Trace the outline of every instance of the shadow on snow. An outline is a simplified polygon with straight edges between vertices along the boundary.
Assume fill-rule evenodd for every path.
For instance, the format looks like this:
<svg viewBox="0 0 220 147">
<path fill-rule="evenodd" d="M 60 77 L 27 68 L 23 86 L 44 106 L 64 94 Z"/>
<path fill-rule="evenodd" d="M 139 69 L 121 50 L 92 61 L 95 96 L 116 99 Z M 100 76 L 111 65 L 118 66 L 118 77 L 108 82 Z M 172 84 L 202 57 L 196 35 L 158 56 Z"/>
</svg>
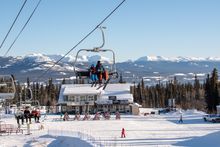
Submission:
<svg viewBox="0 0 220 147">
<path fill-rule="evenodd" d="M 219 147 L 220 145 L 220 131 L 216 131 L 218 132 L 208 134 L 204 136 L 197 137 L 191 138 L 193 139 L 182 141 L 174 144 L 172 145 L 178 146 L 193 147 Z"/>
<path fill-rule="evenodd" d="M 71 146 L 78 147 L 92 147 L 92 145 L 85 141 L 81 140 L 81 139 L 76 137 L 62 136 L 56 136 L 46 135 L 42 135 L 44 136 L 40 136 L 39 139 L 42 140 L 41 142 L 37 140 L 32 140 L 27 142 L 24 146 L 25 147 L 29 147 L 34 146 L 31 144 L 38 142 L 39 145 L 43 145 L 46 141 L 46 140 L 50 140 L 51 141 L 48 145 L 47 143 L 47 147 L 73 147 Z"/>
</svg>

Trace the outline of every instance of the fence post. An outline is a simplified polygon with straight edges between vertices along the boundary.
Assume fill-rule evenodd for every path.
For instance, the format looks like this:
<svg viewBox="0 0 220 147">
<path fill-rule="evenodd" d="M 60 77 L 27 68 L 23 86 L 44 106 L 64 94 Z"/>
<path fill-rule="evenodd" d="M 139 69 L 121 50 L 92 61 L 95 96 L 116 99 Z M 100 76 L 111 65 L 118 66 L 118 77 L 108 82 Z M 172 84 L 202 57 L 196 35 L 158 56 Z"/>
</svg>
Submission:
<svg viewBox="0 0 220 147">
<path fill-rule="evenodd" d="M 31 134 L 30 131 L 30 123 L 27 123 L 27 134 L 25 135 L 30 135 Z"/>
</svg>

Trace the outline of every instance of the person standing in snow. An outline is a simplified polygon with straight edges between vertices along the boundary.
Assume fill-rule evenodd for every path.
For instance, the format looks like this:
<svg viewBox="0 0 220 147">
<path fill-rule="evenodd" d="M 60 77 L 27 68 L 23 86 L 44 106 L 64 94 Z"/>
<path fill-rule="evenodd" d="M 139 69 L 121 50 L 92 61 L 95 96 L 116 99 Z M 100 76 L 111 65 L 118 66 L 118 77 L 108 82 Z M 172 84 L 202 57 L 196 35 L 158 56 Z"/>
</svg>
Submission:
<svg viewBox="0 0 220 147">
<path fill-rule="evenodd" d="M 63 120 L 66 121 L 70 120 L 69 119 L 69 116 L 67 112 L 64 114 L 64 116 Z"/>
<path fill-rule="evenodd" d="M 178 122 L 181 123 L 183 123 L 182 113 L 181 115 L 180 113 L 180 118 Z"/>
<path fill-rule="evenodd" d="M 24 111 L 24 116 L 26 120 L 26 123 L 28 123 L 28 119 L 30 124 L 31 122 L 31 114 L 29 108 L 30 107 L 26 107 Z"/>
<path fill-rule="evenodd" d="M 39 123 L 40 121 L 40 111 L 41 110 L 37 109 L 36 114 L 36 122 Z"/>
<path fill-rule="evenodd" d="M 125 129 L 123 127 L 121 133 L 121 138 L 125 138 L 126 137 L 125 133 Z"/>
<path fill-rule="evenodd" d="M 116 120 L 120 120 L 121 116 L 120 118 L 120 114 L 117 110 L 116 115 Z"/>
<path fill-rule="evenodd" d="M 24 115 L 23 111 L 19 108 L 15 114 L 16 119 L 17 121 L 17 123 L 20 127 L 20 121 L 19 121 L 21 118 L 22 122 L 22 126 L 24 123 Z"/>
</svg>

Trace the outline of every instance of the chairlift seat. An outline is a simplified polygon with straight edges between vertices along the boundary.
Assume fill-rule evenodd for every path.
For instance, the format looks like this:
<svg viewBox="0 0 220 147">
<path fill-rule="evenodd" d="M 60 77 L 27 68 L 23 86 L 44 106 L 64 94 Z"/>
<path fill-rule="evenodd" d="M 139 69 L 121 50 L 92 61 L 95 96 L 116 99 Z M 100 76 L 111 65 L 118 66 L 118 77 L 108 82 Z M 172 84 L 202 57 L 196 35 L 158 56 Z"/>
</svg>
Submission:
<svg viewBox="0 0 220 147">
<path fill-rule="evenodd" d="M 15 93 L 0 93 L 0 99 L 13 99 L 15 95 Z"/>
<path fill-rule="evenodd" d="M 118 72 L 109 72 L 108 75 L 116 79 L 118 78 Z"/>
<path fill-rule="evenodd" d="M 0 89 L 1 87 L 0 94 L 0 99 L 2 100 L 9 99 L 13 99 L 15 95 L 16 90 L 13 76 L 11 75 L 0 75 Z"/>
<path fill-rule="evenodd" d="M 88 71 L 76 71 L 76 76 L 82 78 L 86 78 L 90 77 L 90 72 Z"/>
<path fill-rule="evenodd" d="M 0 83 L 0 87 L 7 86 L 7 84 L 6 83 L 2 83 L 1 85 Z"/>
</svg>

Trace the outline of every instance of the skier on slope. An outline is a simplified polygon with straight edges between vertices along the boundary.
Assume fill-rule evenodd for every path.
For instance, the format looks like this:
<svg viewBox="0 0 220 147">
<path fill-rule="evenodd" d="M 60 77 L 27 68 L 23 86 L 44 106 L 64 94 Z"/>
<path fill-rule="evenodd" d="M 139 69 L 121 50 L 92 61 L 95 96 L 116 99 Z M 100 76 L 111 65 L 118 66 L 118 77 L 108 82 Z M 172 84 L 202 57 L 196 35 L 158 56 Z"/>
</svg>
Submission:
<svg viewBox="0 0 220 147">
<path fill-rule="evenodd" d="M 180 118 L 178 122 L 181 123 L 183 123 L 182 112 L 180 115 Z"/>
<path fill-rule="evenodd" d="M 126 137 L 125 133 L 125 129 L 123 127 L 121 133 L 121 138 L 125 138 Z"/>
</svg>

